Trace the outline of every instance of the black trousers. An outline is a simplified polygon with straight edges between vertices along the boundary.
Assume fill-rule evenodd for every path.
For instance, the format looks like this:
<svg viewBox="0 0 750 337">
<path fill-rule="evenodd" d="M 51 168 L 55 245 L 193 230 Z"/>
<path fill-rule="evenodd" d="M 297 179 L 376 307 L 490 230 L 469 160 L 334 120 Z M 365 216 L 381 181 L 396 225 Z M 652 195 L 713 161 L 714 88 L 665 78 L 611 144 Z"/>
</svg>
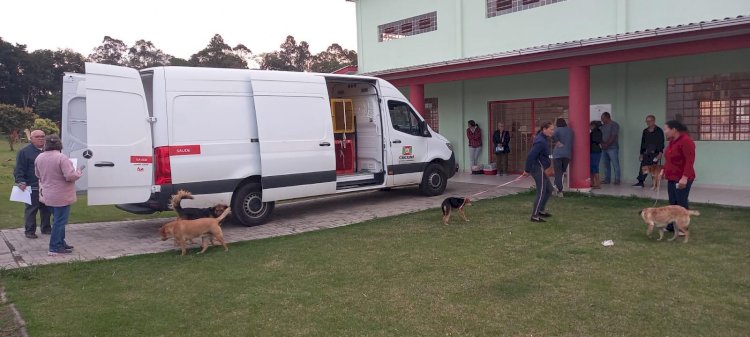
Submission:
<svg viewBox="0 0 750 337">
<path fill-rule="evenodd" d="M 41 223 L 41 231 L 47 233 L 51 232 L 51 221 L 50 223 L 51 213 L 47 206 L 39 201 L 39 190 L 32 190 L 32 197 L 31 195 L 32 205 L 25 204 L 24 220 L 25 222 L 24 226 L 26 234 L 32 234 L 36 232 L 37 222 L 37 213 L 40 213 Z"/>
<path fill-rule="evenodd" d="M 546 205 L 550 197 L 552 189 L 552 185 L 550 182 L 548 177 L 544 174 L 544 170 L 540 164 L 538 167 L 532 169 L 531 175 L 535 181 L 536 187 L 536 196 L 533 205 L 532 213 L 532 217 L 537 216 L 540 212 L 544 212 L 546 208 Z"/>
<path fill-rule="evenodd" d="M 689 210 L 689 205 L 688 200 L 690 191 L 693 181 L 688 181 L 686 187 L 682 189 L 678 189 L 677 186 L 678 181 L 668 181 L 668 189 L 669 205 L 678 205 L 683 207 Z M 671 232 L 675 231 L 674 230 L 674 224 L 670 223 L 666 229 Z"/>
<path fill-rule="evenodd" d="M 571 158 L 554 158 L 553 163 L 555 172 L 555 176 L 554 183 L 558 191 L 563 192 L 563 184 L 562 179 L 563 175 L 567 170 Z"/>
</svg>

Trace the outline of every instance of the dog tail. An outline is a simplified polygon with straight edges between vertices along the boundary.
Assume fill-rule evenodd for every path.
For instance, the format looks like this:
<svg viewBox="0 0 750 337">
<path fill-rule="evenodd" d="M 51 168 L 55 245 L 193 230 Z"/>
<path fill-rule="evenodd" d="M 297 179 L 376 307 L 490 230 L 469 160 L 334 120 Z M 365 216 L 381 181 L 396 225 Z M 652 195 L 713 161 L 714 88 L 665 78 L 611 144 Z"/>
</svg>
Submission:
<svg viewBox="0 0 750 337">
<path fill-rule="evenodd" d="M 227 207 L 221 215 L 217 218 L 217 222 L 220 223 L 230 214 L 230 207 Z"/>
<path fill-rule="evenodd" d="M 688 213 L 689 215 L 700 216 L 700 212 L 696 210 L 688 210 Z"/>
<path fill-rule="evenodd" d="M 177 193 L 172 196 L 170 201 L 170 205 L 173 210 L 175 210 L 179 217 L 182 217 L 182 212 L 181 201 L 184 199 L 194 199 L 194 198 L 191 192 L 184 190 L 179 190 Z"/>
</svg>

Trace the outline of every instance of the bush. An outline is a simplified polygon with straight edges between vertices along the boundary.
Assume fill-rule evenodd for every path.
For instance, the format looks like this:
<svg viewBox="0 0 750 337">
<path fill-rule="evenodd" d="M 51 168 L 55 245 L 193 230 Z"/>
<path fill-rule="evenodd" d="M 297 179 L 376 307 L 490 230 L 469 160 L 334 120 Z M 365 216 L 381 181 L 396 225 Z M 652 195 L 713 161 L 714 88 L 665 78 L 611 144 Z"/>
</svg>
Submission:
<svg viewBox="0 0 750 337">
<path fill-rule="evenodd" d="M 0 133 L 4 133 L 8 136 L 9 146 L 11 151 L 14 151 L 13 145 L 18 139 L 18 132 L 33 125 L 34 121 L 37 117 L 30 109 L 23 109 L 14 105 L 0 104 Z"/>
<path fill-rule="evenodd" d="M 38 130 L 36 129 L 43 131 L 47 135 L 55 134 L 60 135 L 60 131 L 56 124 L 50 119 L 36 118 L 33 125 L 30 130 Z"/>
</svg>

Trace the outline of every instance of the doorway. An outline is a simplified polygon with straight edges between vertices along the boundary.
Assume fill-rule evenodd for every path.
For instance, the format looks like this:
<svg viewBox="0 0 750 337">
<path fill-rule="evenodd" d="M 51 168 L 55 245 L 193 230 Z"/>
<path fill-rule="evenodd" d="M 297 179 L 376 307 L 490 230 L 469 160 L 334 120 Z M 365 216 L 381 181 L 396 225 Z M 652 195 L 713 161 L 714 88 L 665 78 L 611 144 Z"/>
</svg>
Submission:
<svg viewBox="0 0 750 337">
<path fill-rule="evenodd" d="M 540 98 L 504 101 L 493 101 L 488 104 L 489 122 L 492 131 L 488 132 L 489 140 L 488 144 L 492 144 L 492 135 L 498 122 L 502 122 L 511 135 L 510 150 L 508 161 L 508 170 L 512 173 L 519 173 L 523 172 L 527 154 L 532 144 L 537 127 L 547 121 L 554 123 L 557 118 L 563 118 L 568 119 L 568 97 L 552 97 L 550 98 Z M 494 161 L 493 146 L 489 146 L 489 163 Z"/>
</svg>

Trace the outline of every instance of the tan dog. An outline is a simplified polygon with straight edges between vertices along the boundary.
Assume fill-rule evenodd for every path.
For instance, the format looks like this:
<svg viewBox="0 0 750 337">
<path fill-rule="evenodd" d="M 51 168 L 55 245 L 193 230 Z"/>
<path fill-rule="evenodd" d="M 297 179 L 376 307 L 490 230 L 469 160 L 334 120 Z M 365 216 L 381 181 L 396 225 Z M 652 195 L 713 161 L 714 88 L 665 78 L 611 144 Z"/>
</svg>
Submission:
<svg viewBox="0 0 750 337">
<path fill-rule="evenodd" d="M 648 225 L 647 236 L 650 236 L 655 226 L 660 229 L 659 241 L 663 239 L 664 234 L 666 231 L 666 226 L 670 223 L 674 223 L 675 227 L 674 236 L 668 241 L 672 241 L 676 239 L 680 231 L 684 233 L 685 237 L 683 243 L 688 243 L 689 239 L 689 231 L 690 215 L 700 216 L 699 211 L 689 210 L 677 205 L 668 206 L 657 208 L 645 208 L 640 213 L 643 220 Z"/>
<path fill-rule="evenodd" d="M 230 209 L 228 208 L 217 218 L 204 218 L 192 220 L 184 220 L 180 219 L 167 223 L 160 228 L 160 232 L 162 241 L 167 240 L 170 236 L 174 238 L 175 244 L 181 248 L 181 255 L 185 255 L 187 242 L 195 238 L 207 235 L 221 243 L 225 251 L 229 250 L 224 240 L 223 233 L 220 224 L 230 213 Z M 202 242 L 202 249 L 199 254 L 205 252 L 208 246 L 208 237 L 203 237 Z"/>
<path fill-rule="evenodd" d="M 657 190 L 660 186 L 661 176 L 663 169 L 663 165 L 659 165 L 655 164 L 655 165 L 642 166 L 642 173 L 651 175 L 652 182 L 652 189 Z"/>
</svg>

